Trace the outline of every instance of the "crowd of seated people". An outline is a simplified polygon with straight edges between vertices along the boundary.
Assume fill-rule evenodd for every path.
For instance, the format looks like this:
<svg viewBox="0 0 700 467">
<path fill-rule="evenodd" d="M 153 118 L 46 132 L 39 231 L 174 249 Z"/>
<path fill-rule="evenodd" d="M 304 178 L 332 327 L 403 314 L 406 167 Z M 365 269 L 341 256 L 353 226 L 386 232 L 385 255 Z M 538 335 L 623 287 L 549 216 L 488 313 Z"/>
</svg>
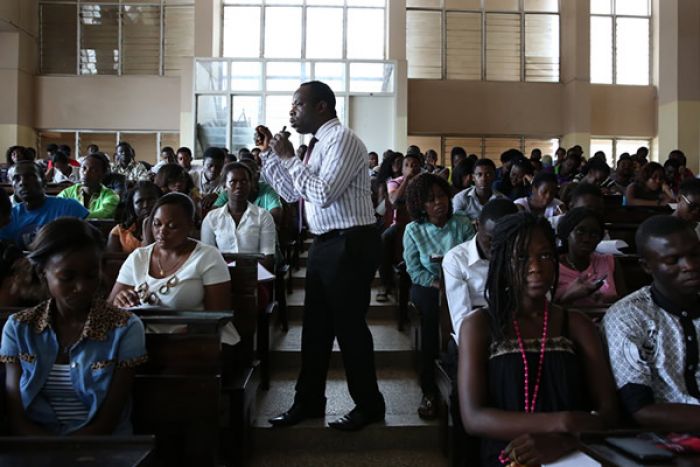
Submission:
<svg viewBox="0 0 700 467">
<path fill-rule="evenodd" d="M 502 153 L 500 166 L 455 147 L 450 168 L 438 165 L 437 153 L 412 146 L 403 154 L 391 151 L 367 154 L 378 226 L 383 232 L 379 302 L 394 293 L 394 266 L 402 262 L 411 285 L 409 295 L 420 315 L 420 383 L 423 395 L 417 414 L 426 419 L 437 418 L 440 400 L 434 363 L 443 350 L 453 383 L 452 408 L 465 432 L 480 438 L 481 465 L 534 464 L 555 460 L 576 446 L 567 433 L 635 426 L 694 432 L 699 389 L 697 340 L 700 322 L 700 182 L 687 167 L 684 153 L 674 150 L 663 164 L 648 161 L 646 148 L 620 157 L 613 172 L 601 152 L 586 160 L 581 147 L 558 148 L 553 157 L 534 150 L 529 159 L 515 148 Z M 125 309 L 148 304 L 188 310 L 231 309 L 230 276 L 223 253 L 257 253 L 266 267 L 273 269 L 285 204 L 261 176 L 256 151 L 238 151 L 239 163 L 221 148 L 206 148 L 202 167 L 192 164 L 192 150 L 165 148 L 155 167 L 138 160 L 130 143 L 119 142 L 112 158 L 95 146 L 77 160 L 70 157 L 70 148 L 48 147 L 47 161 L 36 160 L 36 153 L 15 145 L 9 151 L 3 174 L 10 195 L 0 192 L 0 305 L 23 304 L 33 305 L 8 319 L 0 346 L 0 358 L 7 366 L 8 408 L 14 431 L 28 434 L 127 433 L 133 367 L 145 357 L 143 324 Z M 613 232 L 606 214 L 612 205 L 658 209 L 636 227 L 636 256 L 652 285 L 629 288 L 620 259 L 601 247 Z M 91 299 L 99 281 L 100 259 L 104 251 L 128 254 L 112 288 L 100 301 Z M 109 378 L 66 391 L 62 382 L 90 377 L 67 366 L 75 358 L 90 366 L 116 361 Z M 445 294 L 452 332 L 447 349 L 440 349 L 441 293 Z M 27 303 L 14 282 L 40 285 L 34 303 Z M 88 220 L 113 219 L 106 242 Z M 230 346 L 239 342 L 235 327 L 229 326 L 221 341 Z M 588 309 L 607 310 L 597 324 L 587 314 Z M 47 182 L 61 184 L 56 196 L 46 195 Z M 107 327 L 93 328 L 96 319 L 104 320 Z"/>
</svg>

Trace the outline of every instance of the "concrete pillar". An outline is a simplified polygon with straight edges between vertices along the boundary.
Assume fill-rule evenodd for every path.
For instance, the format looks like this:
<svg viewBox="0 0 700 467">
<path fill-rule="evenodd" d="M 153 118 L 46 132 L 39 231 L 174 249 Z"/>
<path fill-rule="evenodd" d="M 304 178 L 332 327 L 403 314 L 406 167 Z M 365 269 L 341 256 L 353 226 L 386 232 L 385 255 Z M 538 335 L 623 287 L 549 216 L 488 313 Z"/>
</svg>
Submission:
<svg viewBox="0 0 700 467">
<path fill-rule="evenodd" d="M 700 3 L 695 0 L 658 0 L 654 2 L 655 12 L 658 16 L 658 115 L 658 130 L 659 160 L 664 161 L 671 150 L 680 149 L 684 151 L 688 160 L 688 167 L 696 173 L 700 170 L 700 49 L 698 45 L 700 38 Z"/>
<path fill-rule="evenodd" d="M 406 0 L 388 0 L 386 12 L 387 59 L 397 61 L 395 72 L 396 94 L 395 101 L 395 114 L 394 127 L 393 148 L 398 151 L 404 151 L 408 146 L 408 85 L 406 51 Z"/>
</svg>

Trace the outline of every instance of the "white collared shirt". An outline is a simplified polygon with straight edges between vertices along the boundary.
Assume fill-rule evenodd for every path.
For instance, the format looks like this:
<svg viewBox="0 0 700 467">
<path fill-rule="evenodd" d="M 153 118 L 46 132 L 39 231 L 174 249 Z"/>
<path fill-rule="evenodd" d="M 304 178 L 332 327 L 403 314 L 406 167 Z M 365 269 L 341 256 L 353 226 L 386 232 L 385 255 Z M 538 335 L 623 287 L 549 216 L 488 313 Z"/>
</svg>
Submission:
<svg viewBox="0 0 700 467">
<path fill-rule="evenodd" d="M 462 321 L 474 308 L 486 306 L 486 301 L 484 297 L 484 292 L 489 266 L 488 260 L 481 258 L 477 249 L 476 235 L 473 238 L 454 247 L 444 256 L 442 264 L 445 287 L 453 329 L 453 337 L 459 345 L 459 332 Z"/>
<path fill-rule="evenodd" d="M 273 255 L 275 251 L 276 231 L 274 221 L 269 212 L 248 202 L 247 207 L 241 218 L 240 224 L 236 224 L 228 209 L 228 205 L 213 210 L 208 213 L 202 223 L 201 234 L 201 242 L 216 247 L 223 253 L 260 253 L 264 255 Z"/>
<path fill-rule="evenodd" d="M 361 140 L 348 128 L 342 125 L 337 118 L 333 118 L 322 125 L 314 135 L 317 140 L 306 166 L 298 157 L 282 159 L 271 151 L 260 154 L 263 164 L 262 171 L 265 179 L 288 203 L 302 199 L 306 202 L 305 209 L 310 232 L 317 235 L 333 230 L 373 224 L 375 220 L 371 196 L 370 176 L 367 167 L 367 150 Z"/>
</svg>

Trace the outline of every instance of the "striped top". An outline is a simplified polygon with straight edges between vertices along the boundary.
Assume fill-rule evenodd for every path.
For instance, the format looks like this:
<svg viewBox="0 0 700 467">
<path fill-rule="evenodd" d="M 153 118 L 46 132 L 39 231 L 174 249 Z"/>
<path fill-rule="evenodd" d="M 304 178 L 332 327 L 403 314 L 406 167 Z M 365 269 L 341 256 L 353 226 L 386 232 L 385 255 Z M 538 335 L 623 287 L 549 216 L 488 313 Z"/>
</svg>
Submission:
<svg viewBox="0 0 700 467">
<path fill-rule="evenodd" d="M 282 159 L 271 151 L 261 154 L 264 177 L 286 201 L 293 202 L 301 198 L 306 202 L 305 206 L 308 224 L 311 232 L 317 235 L 334 230 L 372 224 L 375 220 L 371 197 L 370 179 L 367 167 L 367 149 L 360 139 L 349 129 L 342 125 L 336 117 L 324 123 L 314 135 L 317 140 L 306 166 L 298 157 Z"/>
<path fill-rule="evenodd" d="M 78 395 L 72 385 L 70 371 L 70 366 L 67 364 L 54 364 L 50 372 L 42 391 L 47 400 L 54 411 L 59 422 L 63 425 L 76 421 L 82 421 L 87 419 L 89 411 L 87 406 L 78 398 Z"/>
</svg>

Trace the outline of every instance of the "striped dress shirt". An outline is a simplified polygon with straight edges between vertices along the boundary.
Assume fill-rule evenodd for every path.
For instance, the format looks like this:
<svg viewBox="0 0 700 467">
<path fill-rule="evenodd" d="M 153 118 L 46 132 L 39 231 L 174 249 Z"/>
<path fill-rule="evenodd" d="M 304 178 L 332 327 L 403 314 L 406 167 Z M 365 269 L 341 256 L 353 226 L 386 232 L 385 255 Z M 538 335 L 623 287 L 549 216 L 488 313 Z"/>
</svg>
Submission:
<svg viewBox="0 0 700 467">
<path fill-rule="evenodd" d="M 287 202 L 294 202 L 301 198 L 305 201 L 305 209 L 310 232 L 319 235 L 337 229 L 346 229 L 352 227 L 373 224 L 375 220 L 371 197 L 370 179 L 366 164 L 367 152 L 366 147 L 356 135 L 334 118 L 323 124 L 314 136 L 317 140 L 306 166 L 298 157 L 283 159 L 271 151 L 261 154 L 264 177 Z"/>
</svg>

